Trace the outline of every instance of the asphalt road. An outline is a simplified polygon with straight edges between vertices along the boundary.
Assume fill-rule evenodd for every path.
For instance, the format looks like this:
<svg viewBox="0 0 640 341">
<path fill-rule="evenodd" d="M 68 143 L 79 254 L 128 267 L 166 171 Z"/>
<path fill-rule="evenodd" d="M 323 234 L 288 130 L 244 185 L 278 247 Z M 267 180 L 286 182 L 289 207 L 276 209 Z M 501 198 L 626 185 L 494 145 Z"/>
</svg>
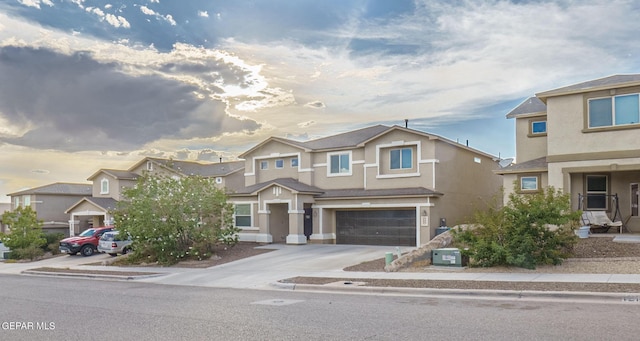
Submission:
<svg viewBox="0 0 640 341">
<path fill-rule="evenodd" d="M 0 275 L 0 340 L 300 340 L 604 340 L 637 340 L 640 329 L 636 323 L 640 302 L 614 303 L 538 302 L 511 300 L 492 300 L 399 296 L 375 296 L 264 290 L 232 289 L 162 285 L 143 283 L 9 275 Z"/>
</svg>

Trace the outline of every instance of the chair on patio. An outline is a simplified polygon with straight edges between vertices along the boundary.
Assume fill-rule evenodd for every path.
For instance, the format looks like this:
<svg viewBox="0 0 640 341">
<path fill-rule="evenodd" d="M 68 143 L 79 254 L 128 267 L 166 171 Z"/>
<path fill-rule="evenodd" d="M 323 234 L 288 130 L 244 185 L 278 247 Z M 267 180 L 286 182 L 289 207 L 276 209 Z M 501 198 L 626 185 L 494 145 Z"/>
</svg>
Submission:
<svg viewBox="0 0 640 341">
<path fill-rule="evenodd" d="M 622 221 L 615 221 L 615 222 L 610 219 L 605 211 L 584 211 L 582 215 L 582 220 L 583 224 L 591 227 L 591 231 L 595 233 L 604 233 L 608 232 L 610 228 L 614 227 L 618 227 L 621 231 L 623 225 Z"/>
</svg>

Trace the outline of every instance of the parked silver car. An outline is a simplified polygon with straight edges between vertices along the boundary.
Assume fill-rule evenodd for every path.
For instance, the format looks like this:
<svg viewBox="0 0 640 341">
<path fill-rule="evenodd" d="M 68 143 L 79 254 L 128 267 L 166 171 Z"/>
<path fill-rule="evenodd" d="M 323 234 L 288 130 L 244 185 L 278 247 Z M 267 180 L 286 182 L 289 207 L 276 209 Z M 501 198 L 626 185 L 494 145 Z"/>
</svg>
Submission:
<svg viewBox="0 0 640 341">
<path fill-rule="evenodd" d="M 130 245 L 133 241 L 129 238 L 123 238 L 119 235 L 119 231 L 111 231 L 103 234 L 99 241 L 98 246 L 98 251 L 102 253 L 106 253 L 112 256 L 116 256 L 118 254 L 125 254 L 132 250 L 131 249 Z"/>
</svg>

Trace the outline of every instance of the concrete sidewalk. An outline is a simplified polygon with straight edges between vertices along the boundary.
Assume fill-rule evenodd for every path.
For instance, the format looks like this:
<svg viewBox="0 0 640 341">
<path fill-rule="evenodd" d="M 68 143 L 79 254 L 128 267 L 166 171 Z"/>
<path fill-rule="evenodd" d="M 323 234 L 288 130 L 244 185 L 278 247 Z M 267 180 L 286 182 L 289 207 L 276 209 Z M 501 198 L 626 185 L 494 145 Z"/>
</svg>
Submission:
<svg viewBox="0 0 640 341">
<path fill-rule="evenodd" d="M 135 281 L 162 284 L 227 288 L 272 289 L 281 280 L 294 277 L 318 277 L 360 279 L 445 280 L 456 281 L 496 281 L 519 282 L 565 282 L 588 283 L 640 283 L 640 274 L 576 274 L 512 273 L 432 272 L 428 273 L 400 272 L 391 273 L 383 272 L 348 272 L 341 270 L 348 266 L 384 257 L 385 252 L 397 252 L 396 248 L 379 246 L 339 245 L 309 245 L 299 246 L 274 244 L 261 247 L 275 250 L 271 252 L 205 269 L 149 267 L 122 267 L 86 265 L 88 263 L 98 263 L 110 257 L 106 255 L 96 255 L 88 258 L 77 256 L 64 256 L 31 263 L 8 263 L 0 264 L 0 273 L 11 274 L 20 274 L 29 269 L 44 267 L 92 270 L 97 271 L 120 271 L 162 274 L 158 276 L 138 276 Z M 406 248 L 402 252 L 410 250 Z"/>
</svg>

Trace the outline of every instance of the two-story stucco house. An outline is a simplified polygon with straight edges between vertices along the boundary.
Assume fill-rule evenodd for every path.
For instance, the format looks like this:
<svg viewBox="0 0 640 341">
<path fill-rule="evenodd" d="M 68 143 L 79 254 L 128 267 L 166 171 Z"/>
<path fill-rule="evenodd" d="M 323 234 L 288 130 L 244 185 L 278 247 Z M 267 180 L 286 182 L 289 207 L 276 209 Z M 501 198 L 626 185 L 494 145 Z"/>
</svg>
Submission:
<svg viewBox="0 0 640 341">
<path fill-rule="evenodd" d="M 67 234 L 69 230 L 69 219 L 65 212 L 66 208 L 84 197 L 91 195 L 92 189 L 92 184 L 64 183 L 54 183 L 47 185 L 28 189 L 8 194 L 11 198 L 12 204 L 12 209 L 29 206 L 36 212 L 38 219 L 43 221 L 43 231 L 51 233 L 61 232 Z"/>
<path fill-rule="evenodd" d="M 87 179 L 93 182 L 91 195 L 83 198 L 72 205 L 67 207 L 65 212 L 70 218 L 69 234 L 74 235 L 92 226 L 111 225 L 113 221 L 111 213 L 116 207 L 117 202 L 122 199 L 122 189 L 133 187 L 141 175 L 145 173 L 154 173 L 174 177 L 180 177 L 198 175 L 205 177 L 214 177 L 216 186 L 230 190 L 244 186 L 243 168 L 245 163 L 241 161 L 214 163 L 201 163 L 190 161 L 180 161 L 148 157 L 138 162 L 127 170 L 100 169 Z"/>
<path fill-rule="evenodd" d="M 444 223 L 450 226 L 468 220 L 475 210 L 484 207 L 481 202 L 496 194 L 502 184 L 502 179 L 493 172 L 499 167 L 497 158 L 469 147 L 432 134 L 397 126 L 377 125 L 362 129 L 305 142 L 276 137 L 271 137 L 239 156 L 245 160 L 245 186 L 230 196 L 235 206 L 235 223 L 241 230 L 240 239 L 244 241 L 297 244 L 315 243 L 363 244 L 416 246 L 427 242 L 434 236 L 436 229 Z"/>
<path fill-rule="evenodd" d="M 513 181 L 517 183 L 516 189 L 523 192 L 539 190 L 549 185 L 571 194 L 573 209 L 606 211 L 612 220 L 622 220 L 629 231 L 640 231 L 640 219 L 638 215 L 638 186 L 640 182 L 640 74 L 629 75 L 616 75 L 538 93 L 525 101 L 506 115 L 516 120 L 516 149 L 517 163 L 498 171 L 504 178 L 504 185 L 507 190 L 513 190 Z"/>
</svg>

